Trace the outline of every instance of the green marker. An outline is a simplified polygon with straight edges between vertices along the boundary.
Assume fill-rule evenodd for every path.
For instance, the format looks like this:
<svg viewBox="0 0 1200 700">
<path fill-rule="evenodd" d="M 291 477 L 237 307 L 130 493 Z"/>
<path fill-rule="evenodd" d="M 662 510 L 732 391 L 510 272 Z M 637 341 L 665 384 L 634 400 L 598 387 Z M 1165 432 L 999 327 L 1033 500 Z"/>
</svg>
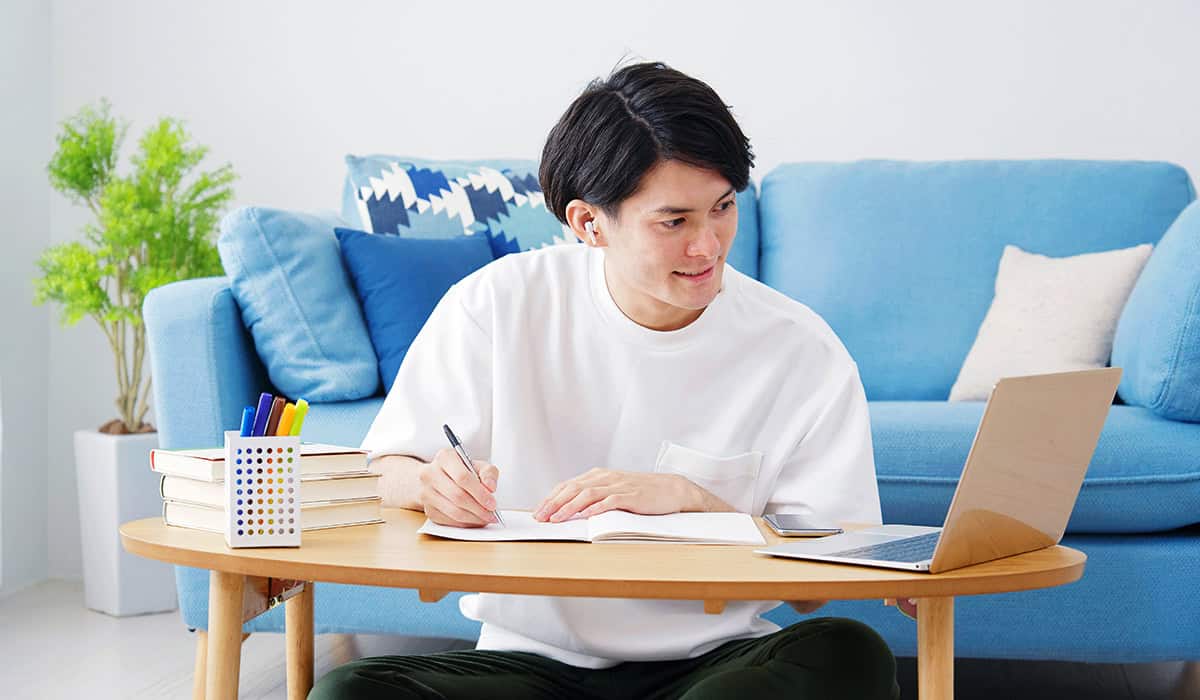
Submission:
<svg viewBox="0 0 1200 700">
<path fill-rule="evenodd" d="M 290 431 L 290 436 L 299 436 L 301 432 L 302 427 L 309 405 L 307 401 L 303 399 L 298 399 L 295 405 L 295 411 L 292 425 Z"/>
</svg>

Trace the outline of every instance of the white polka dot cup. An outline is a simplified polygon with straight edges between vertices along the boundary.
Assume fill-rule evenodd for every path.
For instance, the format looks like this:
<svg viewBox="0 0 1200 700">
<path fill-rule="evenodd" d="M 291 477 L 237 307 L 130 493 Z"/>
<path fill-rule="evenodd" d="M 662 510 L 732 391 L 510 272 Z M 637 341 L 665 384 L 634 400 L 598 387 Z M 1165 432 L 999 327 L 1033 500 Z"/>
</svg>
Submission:
<svg viewBox="0 0 1200 700">
<path fill-rule="evenodd" d="M 225 492 L 227 512 L 225 538 L 229 547 L 298 547 L 301 543 L 300 472 L 300 436 L 241 437 L 239 431 L 226 431 Z"/>
</svg>

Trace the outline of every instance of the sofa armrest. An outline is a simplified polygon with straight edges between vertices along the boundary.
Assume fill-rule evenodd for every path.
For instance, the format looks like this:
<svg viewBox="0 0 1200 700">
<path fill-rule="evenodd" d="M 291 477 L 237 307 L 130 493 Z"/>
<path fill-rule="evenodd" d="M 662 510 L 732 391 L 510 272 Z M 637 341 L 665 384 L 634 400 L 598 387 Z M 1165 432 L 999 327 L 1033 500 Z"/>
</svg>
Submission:
<svg viewBox="0 0 1200 700">
<path fill-rule="evenodd" d="M 223 442 L 223 431 L 239 428 L 243 407 L 256 403 L 259 392 L 271 390 L 269 380 L 249 334 L 242 323 L 240 311 L 231 292 L 228 277 L 211 277 L 177 282 L 154 289 L 146 297 L 143 308 L 160 447 L 171 449 L 220 446 Z"/>
</svg>

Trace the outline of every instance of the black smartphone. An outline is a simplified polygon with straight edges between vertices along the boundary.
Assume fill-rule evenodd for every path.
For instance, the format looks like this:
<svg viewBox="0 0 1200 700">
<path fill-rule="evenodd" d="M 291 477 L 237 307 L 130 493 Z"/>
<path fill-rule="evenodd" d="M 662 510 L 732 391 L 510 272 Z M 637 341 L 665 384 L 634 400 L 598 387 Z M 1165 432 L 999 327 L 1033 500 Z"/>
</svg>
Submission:
<svg viewBox="0 0 1200 700">
<path fill-rule="evenodd" d="M 791 514 L 765 514 L 764 519 L 775 532 L 782 536 L 817 537 L 843 533 L 843 529 L 826 523 L 820 523 L 810 516 Z"/>
</svg>

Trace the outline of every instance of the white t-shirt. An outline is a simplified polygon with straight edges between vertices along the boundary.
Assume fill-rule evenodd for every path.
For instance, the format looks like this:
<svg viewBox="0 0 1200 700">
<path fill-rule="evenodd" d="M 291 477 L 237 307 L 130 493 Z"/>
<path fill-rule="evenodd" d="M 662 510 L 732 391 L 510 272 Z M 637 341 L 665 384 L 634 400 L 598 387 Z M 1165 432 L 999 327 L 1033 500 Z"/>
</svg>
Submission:
<svg viewBox="0 0 1200 700">
<path fill-rule="evenodd" d="M 683 474 L 744 513 L 816 513 L 834 520 L 876 524 L 881 519 L 865 393 L 855 363 L 827 324 L 806 306 L 726 266 L 722 291 L 694 322 L 676 331 L 654 331 L 634 323 L 616 306 L 605 283 L 602 250 L 580 245 L 562 245 L 503 257 L 459 282 L 443 297 L 408 351 L 387 398 L 362 444 L 374 457 L 385 454 L 412 455 L 428 462 L 447 443 L 441 425 L 451 425 L 473 458 L 490 461 L 501 470 L 496 496 L 500 509 L 534 509 L 555 485 L 594 467 L 646 472 L 669 470 Z M 637 600 L 476 594 L 461 599 L 462 614 L 484 623 L 477 648 L 535 652 L 578 667 L 603 668 L 622 662 L 693 658 L 733 639 L 763 636 L 779 628 L 758 616 L 779 602 L 731 601 L 720 615 L 705 614 L 702 601 Z"/>
</svg>

